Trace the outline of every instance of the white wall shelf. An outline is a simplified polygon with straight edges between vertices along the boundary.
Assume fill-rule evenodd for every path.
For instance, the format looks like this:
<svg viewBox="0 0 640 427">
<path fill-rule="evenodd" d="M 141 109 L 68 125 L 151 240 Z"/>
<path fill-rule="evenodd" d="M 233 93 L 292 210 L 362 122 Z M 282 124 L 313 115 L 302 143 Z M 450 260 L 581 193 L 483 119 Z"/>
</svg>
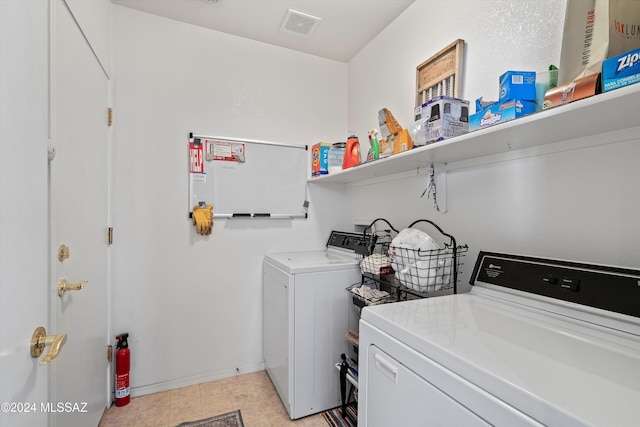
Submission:
<svg viewBox="0 0 640 427">
<path fill-rule="evenodd" d="M 335 173 L 308 179 L 312 183 L 352 183 L 414 170 L 419 167 L 427 167 L 431 163 L 449 163 L 466 160 L 528 148 L 640 126 L 640 84 L 636 84 L 581 100 L 566 105 L 543 111 L 515 120 L 394 155 Z"/>
</svg>

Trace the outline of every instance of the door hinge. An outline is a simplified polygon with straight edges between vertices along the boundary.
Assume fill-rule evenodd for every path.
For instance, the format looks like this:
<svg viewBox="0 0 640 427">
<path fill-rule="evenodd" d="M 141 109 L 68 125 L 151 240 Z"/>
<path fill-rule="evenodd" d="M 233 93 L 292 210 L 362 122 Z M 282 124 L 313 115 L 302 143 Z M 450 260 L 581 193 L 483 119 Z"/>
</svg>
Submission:
<svg viewBox="0 0 640 427">
<path fill-rule="evenodd" d="M 113 124 L 113 110 L 112 108 L 108 108 L 108 116 L 107 120 L 108 126 L 112 126 Z"/>
<path fill-rule="evenodd" d="M 112 345 L 108 345 L 107 348 L 107 361 L 108 363 L 112 363 L 113 357 L 113 347 Z"/>
<path fill-rule="evenodd" d="M 108 236 L 107 234 L 108 245 L 112 245 L 113 243 L 113 227 L 108 227 Z"/>
</svg>

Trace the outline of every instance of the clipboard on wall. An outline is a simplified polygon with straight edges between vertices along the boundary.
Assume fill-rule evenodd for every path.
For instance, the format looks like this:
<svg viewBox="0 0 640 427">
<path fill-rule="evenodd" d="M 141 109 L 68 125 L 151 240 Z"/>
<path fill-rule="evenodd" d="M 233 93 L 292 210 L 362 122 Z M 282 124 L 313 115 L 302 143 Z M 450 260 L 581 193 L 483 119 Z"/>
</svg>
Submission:
<svg viewBox="0 0 640 427">
<path fill-rule="evenodd" d="M 195 134 L 190 133 L 189 141 L 189 217 L 192 216 L 193 207 L 202 202 L 213 205 L 214 218 L 287 218 L 307 218 L 307 195 L 308 149 L 307 145 L 295 145 L 272 142 Z"/>
</svg>

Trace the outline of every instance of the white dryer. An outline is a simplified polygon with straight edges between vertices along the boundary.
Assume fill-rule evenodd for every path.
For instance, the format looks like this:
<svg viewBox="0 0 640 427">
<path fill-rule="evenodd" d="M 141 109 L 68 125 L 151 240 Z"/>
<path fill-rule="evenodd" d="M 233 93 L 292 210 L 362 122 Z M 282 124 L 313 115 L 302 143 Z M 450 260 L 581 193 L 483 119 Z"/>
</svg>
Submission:
<svg viewBox="0 0 640 427">
<path fill-rule="evenodd" d="M 494 253 L 481 252 L 472 275 L 473 289 L 469 293 L 369 307 L 363 310 L 360 325 L 360 345 L 358 426 L 387 427 L 393 425 L 412 427 L 432 425 L 445 426 L 638 426 L 640 415 L 640 271 L 622 268 Z"/>
<path fill-rule="evenodd" d="M 277 253 L 266 254 L 263 263 L 263 351 L 266 370 L 291 418 L 296 419 L 341 405 L 339 377 L 334 365 L 340 361 L 340 354 L 350 351 L 346 336 L 350 325 L 356 321 L 346 288 L 360 281 L 361 275 L 354 248 L 363 240 L 363 234 L 332 231 L 326 250 Z"/>
</svg>

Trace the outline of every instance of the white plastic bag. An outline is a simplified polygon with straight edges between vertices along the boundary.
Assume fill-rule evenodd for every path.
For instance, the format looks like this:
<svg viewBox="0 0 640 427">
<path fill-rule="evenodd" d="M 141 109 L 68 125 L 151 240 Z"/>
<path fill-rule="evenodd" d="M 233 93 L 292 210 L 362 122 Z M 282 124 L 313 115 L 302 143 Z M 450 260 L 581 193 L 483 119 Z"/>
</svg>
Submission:
<svg viewBox="0 0 640 427">
<path fill-rule="evenodd" d="M 424 232 L 417 229 L 409 228 L 401 230 L 391 243 L 390 254 L 392 261 L 392 266 L 400 283 L 409 288 L 422 292 L 429 292 L 438 290 L 449 280 L 450 268 L 451 263 L 437 257 L 437 250 L 441 249 L 434 239 Z"/>
<path fill-rule="evenodd" d="M 391 241 L 391 246 L 395 247 L 428 251 L 427 250 L 439 249 L 439 247 L 435 240 L 426 233 L 420 230 L 412 228 L 407 228 L 400 231 L 396 237 Z"/>
</svg>

